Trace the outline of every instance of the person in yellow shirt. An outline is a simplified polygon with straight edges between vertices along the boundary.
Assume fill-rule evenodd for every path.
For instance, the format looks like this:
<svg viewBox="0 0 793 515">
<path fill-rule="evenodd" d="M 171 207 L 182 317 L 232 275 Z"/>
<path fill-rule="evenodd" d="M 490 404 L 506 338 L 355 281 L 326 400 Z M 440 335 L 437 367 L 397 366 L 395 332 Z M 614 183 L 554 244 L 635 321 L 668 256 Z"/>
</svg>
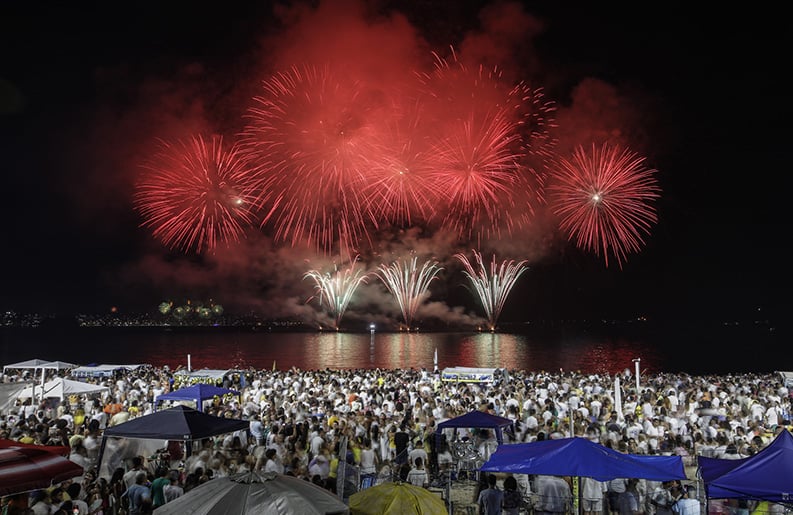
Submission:
<svg viewBox="0 0 793 515">
<path fill-rule="evenodd" d="M 326 489 L 334 493 L 337 493 L 337 475 L 339 463 L 339 458 L 338 454 L 339 450 L 339 446 L 338 441 L 334 447 L 334 451 L 331 456 L 329 467 L 329 473 L 326 482 Z"/>
<path fill-rule="evenodd" d="M 356 466 L 360 466 L 361 461 L 362 443 L 360 437 L 350 439 L 350 448 L 352 452 L 353 456 L 353 461 Z"/>
<path fill-rule="evenodd" d="M 85 411 L 81 404 L 74 411 L 73 417 L 75 432 L 79 428 L 81 429 L 85 421 Z"/>
<path fill-rule="evenodd" d="M 140 413 L 141 413 L 139 404 L 137 400 L 133 400 L 127 411 L 129 412 L 129 416 L 130 418 L 134 418 L 140 415 Z"/>
</svg>

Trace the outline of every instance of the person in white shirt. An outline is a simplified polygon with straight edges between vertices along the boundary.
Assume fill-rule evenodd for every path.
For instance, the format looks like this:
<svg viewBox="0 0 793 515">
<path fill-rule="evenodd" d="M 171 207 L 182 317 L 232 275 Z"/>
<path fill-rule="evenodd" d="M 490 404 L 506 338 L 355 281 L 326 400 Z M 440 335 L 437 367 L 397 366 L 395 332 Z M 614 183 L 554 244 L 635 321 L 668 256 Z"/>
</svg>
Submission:
<svg viewBox="0 0 793 515">
<path fill-rule="evenodd" d="M 415 463 L 415 459 L 418 457 L 422 457 L 422 462 L 426 464 L 429 458 L 427 453 L 424 447 L 424 444 L 420 436 L 414 439 L 412 448 L 408 454 L 408 463 Z"/>
<path fill-rule="evenodd" d="M 779 425 L 779 402 L 776 400 L 772 400 L 770 406 L 766 409 L 765 413 L 765 417 L 766 427 L 771 427 Z"/>
<path fill-rule="evenodd" d="M 272 473 L 283 474 L 284 472 L 284 467 L 280 460 L 275 448 L 268 448 L 265 452 L 264 456 L 266 460 L 263 469 L 265 473 L 274 472 Z"/>
<path fill-rule="evenodd" d="M 675 499 L 674 503 L 672 505 L 672 513 L 679 515 L 700 515 L 701 511 L 700 502 L 693 495 L 695 491 L 691 485 L 680 488 L 676 488 L 673 492 Z"/>
<path fill-rule="evenodd" d="M 536 416 L 536 411 L 534 408 L 530 408 L 526 417 L 524 421 L 525 423 L 527 432 L 532 431 L 536 431 L 539 426 L 539 422 Z"/>
<path fill-rule="evenodd" d="M 420 487 L 427 487 L 429 484 L 429 479 L 425 469 L 423 460 L 420 456 L 415 458 L 414 465 L 407 474 L 407 482 L 411 483 L 412 485 Z"/>
<path fill-rule="evenodd" d="M 556 476 L 538 475 L 536 479 L 536 487 L 538 499 L 535 508 L 535 514 L 542 515 L 559 514 L 566 513 L 570 508 L 572 501 L 572 496 L 570 486 L 563 478 Z"/>
<path fill-rule="evenodd" d="M 378 461 L 375 451 L 372 448 L 372 442 L 367 436 L 363 441 L 363 447 L 360 454 L 360 471 L 362 475 L 372 475 L 376 474 Z"/>
<path fill-rule="evenodd" d="M 321 452 L 326 443 L 324 438 L 325 432 L 324 428 L 319 427 L 316 434 L 312 437 L 310 441 L 309 448 L 311 458 L 318 456 Z"/>
<path fill-rule="evenodd" d="M 260 419 L 259 414 L 253 414 L 250 419 L 249 424 L 249 431 L 250 435 L 255 441 L 257 445 L 263 445 L 265 435 L 264 431 L 264 427 Z"/>
<path fill-rule="evenodd" d="M 584 515 L 592 515 L 601 514 L 603 510 L 604 499 L 607 491 L 607 483 L 590 477 L 581 477 L 581 493 L 583 504 L 583 511 Z"/>
</svg>

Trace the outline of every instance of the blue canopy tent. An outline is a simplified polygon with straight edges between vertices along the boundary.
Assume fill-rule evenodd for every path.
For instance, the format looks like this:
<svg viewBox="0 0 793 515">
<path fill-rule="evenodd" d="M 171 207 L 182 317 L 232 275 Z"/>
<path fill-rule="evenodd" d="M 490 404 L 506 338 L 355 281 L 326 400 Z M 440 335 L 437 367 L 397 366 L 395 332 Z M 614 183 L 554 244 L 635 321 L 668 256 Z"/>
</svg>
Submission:
<svg viewBox="0 0 793 515">
<path fill-rule="evenodd" d="M 704 482 L 706 496 L 710 499 L 742 499 L 766 501 L 790 505 L 793 501 L 793 435 L 787 429 L 778 434 L 771 443 L 754 455 L 747 458 L 730 460 L 726 459 L 699 457 L 698 461 L 699 473 Z"/>
<path fill-rule="evenodd" d="M 184 388 L 160 395 L 155 400 L 155 411 L 159 404 L 165 401 L 191 401 L 195 402 L 195 408 L 200 411 L 203 411 L 203 401 L 210 400 L 217 396 L 221 397 L 228 394 L 235 395 L 240 395 L 240 392 L 234 390 L 203 383 L 199 383 Z"/>
<path fill-rule="evenodd" d="M 449 419 L 438 424 L 435 433 L 435 450 L 441 449 L 443 436 L 445 430 L 451 429 L 455 437 L 451 440 L 456 440 L 457 429 L 485 429 L 492 430 L 495 434 L 498 446 L 503 444 L 505 430 L 514 430 L 514 424 L 513 420 L 477 410 Z M 471 441 L 470 447 L 464 445 L 458 449 L 458 443 L 451 443 L 452 453 L 457 461 L 457 467 L 458 471 L 474 472 L 485 458 L 478 451 Z M 432 455 L 433 465 L 437 465 L 437 451 Z"/>
<path fill-rule="evenodd" d="M 161 411 L 131 419 L 115 426 L 108 427 L 104 430 L 98 460 L 100 477 L 109 477 L 122 460 L 137 455 L 149 455 L 152 450 L 162 448 L 169 441 L 185 442 L 186 454 L 190 454 L 192 442 L 219 435 L 248 430 L 250 423 L 246 420 L 213 416 L 186 406 L 177 406 Z M 113 455 L 106 457 L 106 448 L 111 440 L 114 444 Z"/>
<path fill-rule="evenodd" d="M 678 456 L 667 456 L 624 454 L 582 437 L 573 437 L 499 446 L 487 462 L 480 467 L 479 471 L 562 476 L 590 477 L 600 481 L 629 477 L 658 481 L 683 480 L 687 479 L 682 458 Z"/>
<path fill-rule="evenodd" d="M 512 428 L 514 424 L 513 420 L 476 410 L 465 414 L 445 421 L 438 424 L 436 430 L 436 441 L 440 440 L 441 435 L 445 429 L 456 429 L 460 428 L 471 429 L 492 429 L 495 433 L 499 445 L 503 443 L 503 431 L 509 428 Z"/>
</svg>

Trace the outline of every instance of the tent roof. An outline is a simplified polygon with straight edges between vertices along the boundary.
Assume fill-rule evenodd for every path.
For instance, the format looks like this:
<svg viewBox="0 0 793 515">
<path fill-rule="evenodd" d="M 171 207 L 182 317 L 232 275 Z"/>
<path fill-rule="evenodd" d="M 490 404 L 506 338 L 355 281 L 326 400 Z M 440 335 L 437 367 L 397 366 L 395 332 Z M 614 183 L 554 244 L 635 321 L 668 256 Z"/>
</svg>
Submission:
<svg viewBox="0 0 793 515">
<path fill-rule="evenodd" d="M 201 401 L 214 398 L 216 396 L 222 396 L 228 394 L 238 395 L 241 393 L 231 389 L 219 387 L 214 385 L 200 383 L 161 395 L 156 398 L 156 402 L 184 400 L 189 400 L 196 401 L 199 406 Z"/>
<path fill-rule="evenodd" d="M 602 481 L 626 477 L 632 477 L 660 481 L 687 478 L 681 456 L 654 456 L 624 454 L 582 437 L 574 437 L 525 443 L 500 445 L 490 458 L 480 469 L 481 471 L 566 476 L 589 477 Z"/>
<path fill-rule="evenodd" d="M 790 495 L 793 490 L 793 435 L 788 430 L 784 430 L 767 446 L 751 457 L 734 460 L 700 457 L 698 461 L 699 470 L 705 484 L 707 498 L 737 498 L 763 500 L 774 502 L 790 502 Z"/>
<path fill-rule="evenodd" d="M 514 422 L 510 419 L 490 414 L 486 412 L 475 410 L 457 417 L 447 420 L 438 424 L 435 432 L 438 439 L 444 430 L 451 428 L 487 428 L 494 429 L 498 443 L 503 444 L 503 429 L 513 426 Z"/>
<path fill-rule="evenodd" d="M 454 418 L 445 421 L 438 424 L 436 431 L 441 431 L 448 428 L 503 428 L 512 426 L 514 422 L 510 419 L 490 414 L 486 412 L 476 410 Z"/>
<path fill-rule="evenodd" d="M 65 369 L 69 369 L 77 367 L 79 365 L 61 361 L 56 361 L 42 360 L 38 358 L 6 365 L 3 366 L 4 371 L 7 369 L 54 369 L 58 370 Z"/>
<path fill-rule="evenodd" d="M 83 475 L 84 468 L 69 459 L 49 450 L 46 446 L 16 446 L 0 448 L 0 497 L 49 487 L 53 484 Z"/>
<path fill-rule="evenodd" d="M 246 420 L 217 417 L 186 406 L 178 406 L 135 418 L 123 423 L 104 429 L 104 437 L 174 440 L 186 441 L 197 440 L 240 430 L 248 429 L 250 422 Z"/>
<path fill-rule="evenodd" d="M 132 364 L 128 365 L 114 364 L 102 364 L 98 365 L 80 366 L 72 369 L 69 373 L 73 376 L 111 376 L 115 371 L 120 370 L 132 371 L 144 365 L 140 364 Z"/>
<path fill-rule="evenodd" d="M 0 438 L 0 449 L 13 448 L 25 448 L 42 449 L 64 457 L 68 458 L 72 449 L 67 446 L 58 446 L 34 444 L 27 444 L 14 440 Z"/>
<path fill-rule="evenodd" d="M 76 395 L 96 393 L 109 390 L 109 387 L 58 377 L 46 382 L 43 386 L 43 397 L 48 398 L 63 398 L 70 395 Z M 29 398 L 34 396 L 38 397 L 42 392 L 42 386 L 34 384 L 26 388 L 19 394 L 19 398 Z"/>
<path fill-rule="evenodd" d="M 233 369 L 202 369 L 189 371 L 182 369 L 176 371 L 174 375 L 185 377 L 192 379 L 202 379 L 221 380 L 228 374 L 233 372 Z"/>
</svg>

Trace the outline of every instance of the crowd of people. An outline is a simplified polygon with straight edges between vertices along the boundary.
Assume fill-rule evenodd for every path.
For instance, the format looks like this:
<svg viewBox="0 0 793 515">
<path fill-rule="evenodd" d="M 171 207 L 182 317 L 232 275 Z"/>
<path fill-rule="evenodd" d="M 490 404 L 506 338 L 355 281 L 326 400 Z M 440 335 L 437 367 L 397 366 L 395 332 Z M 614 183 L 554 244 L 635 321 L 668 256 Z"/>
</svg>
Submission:
<svg viewBox="0 0 793 515">
<path fill-rule="evenodd" d="M 616 379 L 615 375 L 513 370 L 487 383 L 443 381 L 437 371 L 422 369 L 396 370 L 235 370 L 216 383 L 239 393 L 208 400 L 200 409 L 215 416 L 247 420 L 249 429 L 201 441 L 189 455 L 179 442 L 171 442 L 156 456 L 132 456 L 109 477 L 100 477 L 97 461 L 104 429 L 154 412 L 158 396 L 188 385 L 192 378 L 181 370 L 147 366 L 115 372 L 114 376 L 84 379 L 110 387 L 102 393 L 57 399 L 21 398 L 0 416 L 0 437 L 33 444 L 70 446 L 70 459 L 83 467 L 86 474 L 69 482 L 25 495 L 25 513 L 91 514 L 145 513 L 212 479 L 246 471 L 276 472 L 297 476 L 346 497 L 359 489 L 383 481 L 400 480 L 424 487 L 436 487 L 458 476 L 456 452 L 458 442 L 474 448 L 483 461 L 497 448 L 495 432 L 475 428 L 445 431 L 441 439 L 435 437 L 437 424 L 476 409 L 513 420 L 515 427 L 504 435 L 504 444 L 581 435 L 625 453 L 680 455 L 689 467 L 695 466 L 697 456 L 736 458 L 750 456 L 768 444 L 777 432 L 790 425 L 791 398 L 781 375 L 750 373 L 714 376 L 692 376 L 680 373 L 643 374 L 638 384 L 627 369 Z M 656 488 L 684 498 L 690 485 L 656 485 L 625 478 L 622 485 L 582 484 L 585 513 L 640 513 L 670 515 L 665 506 L 654 501 Z M 483 501 L 489 488 L 497 488 L 501 498 L 520 498 L 537 512 L 559 513 L 559 505 L 550 501 L 564 494 L 544 495 L 544 490 L 564 491 L 564 487 L 550 477 L 506 478 L 482 475 L 479 500 L 482 507 L 494 505 L 493 499 Z M 636 507 L 620 508 L 619 493 L 636 491 Z M 26 370 L 8 370 L 1 376 L 4 383 L 24 380 Z"/>
</svg>

